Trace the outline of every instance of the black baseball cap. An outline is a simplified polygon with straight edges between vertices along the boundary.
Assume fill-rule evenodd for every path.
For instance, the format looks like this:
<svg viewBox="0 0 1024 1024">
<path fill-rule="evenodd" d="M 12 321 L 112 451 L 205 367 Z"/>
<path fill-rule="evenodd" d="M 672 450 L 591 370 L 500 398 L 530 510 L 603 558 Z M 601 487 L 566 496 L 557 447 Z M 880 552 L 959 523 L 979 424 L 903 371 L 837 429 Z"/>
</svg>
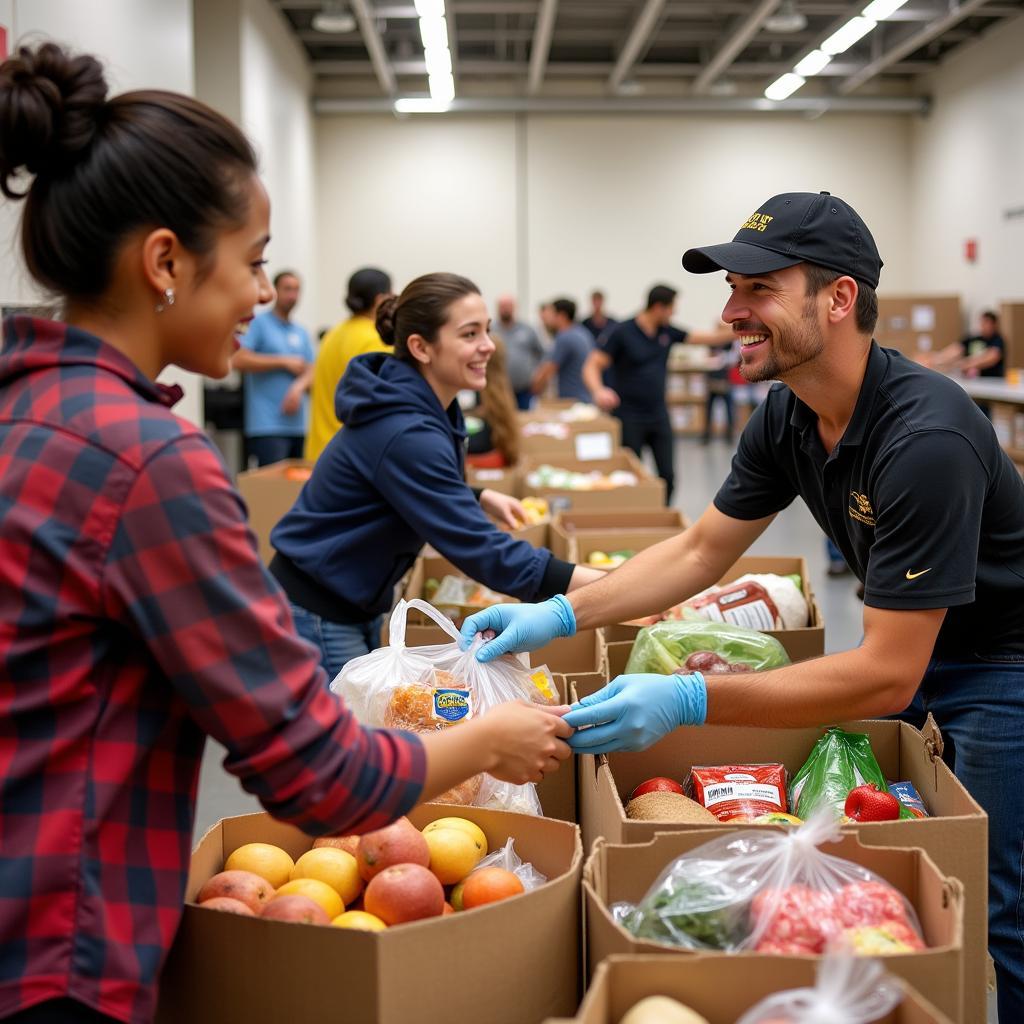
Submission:
<svg viewBox="0 0 1024 1024">
<path fill-rule="evenodd" d="M 692 273 L 709 273 L 719 270 L 748 275 L 772 272 L 804 262 L 817 264 L 849 276 L 873 288 L 877 288 L 883 264 L 868 228 L 853 208 L 828 192 L 780 194 L 770 199 L 746 219 L 731 242 L 687 250 L 682 257 L 683 268 Z"/>
</svg>

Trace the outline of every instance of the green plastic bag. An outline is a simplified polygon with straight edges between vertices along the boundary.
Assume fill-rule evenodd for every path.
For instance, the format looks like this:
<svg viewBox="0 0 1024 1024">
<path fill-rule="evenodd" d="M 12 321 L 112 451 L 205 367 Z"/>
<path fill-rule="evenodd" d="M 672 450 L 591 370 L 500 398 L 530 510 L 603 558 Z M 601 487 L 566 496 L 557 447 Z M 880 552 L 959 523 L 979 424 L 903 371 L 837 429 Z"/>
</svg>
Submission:
<svg viewBox="0 0 1024 1024">
<path fill-rule="evenodd" d="M 825 805 L 832 808 L 838 818 L 843 816 L 847 797 L 851 790 L 866 783 L 874 783 L 882 792 L 889 792 L 888 785 L 870 746 L 868 735 L 847 732 L 832 726 L 817 742 L 808 759 L 791 781 L 789 795 L 791 813 L 804 820 L 820 806 Z M 901 804 L 900 819 L 909 819 L 915 817 Z"/>
<path fill-rule="evenodd" d="M 669 675 L 679 671 L 700 671 L 712 674 L 729 671 L 760 671 L 779 667 L 790 663 L 785 649 L 775 638 L 752 629 L 719 622 L 667 620 L 643 628 L 639 631 L 626 668 L 626 673 L 651 673 Z M 717 656 L 721 665 L 685 665 L 688 659 L 703 651 Z"/>
</svg>

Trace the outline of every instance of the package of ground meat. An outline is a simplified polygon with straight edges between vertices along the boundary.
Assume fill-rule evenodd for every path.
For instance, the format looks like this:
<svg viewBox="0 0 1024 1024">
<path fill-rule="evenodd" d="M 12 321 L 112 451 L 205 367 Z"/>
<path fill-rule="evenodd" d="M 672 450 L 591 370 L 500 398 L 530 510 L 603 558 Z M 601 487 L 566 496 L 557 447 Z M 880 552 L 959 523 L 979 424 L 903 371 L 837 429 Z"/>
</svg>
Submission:
<svg viewBox="0 0 1024 1024">
<path fill-rule="evenodd" d="M 783 814 L 787 813 L 786 770 L 783 764 L 763 764 L 755 765 L 694 766 L 688 781 L 694 798 L 721 821 L 750 822 L 763 815 L 772 813 Z"/>
</svg>

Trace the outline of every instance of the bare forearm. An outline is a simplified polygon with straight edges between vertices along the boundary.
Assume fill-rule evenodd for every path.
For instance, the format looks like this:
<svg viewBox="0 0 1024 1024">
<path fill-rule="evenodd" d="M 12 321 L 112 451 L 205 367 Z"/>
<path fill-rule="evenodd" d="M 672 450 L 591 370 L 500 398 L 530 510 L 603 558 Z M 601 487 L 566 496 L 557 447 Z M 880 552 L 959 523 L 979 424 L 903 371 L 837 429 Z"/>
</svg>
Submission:
<svg viewBox="0 0 1024 1024">
<path fill-rule="evenodd" d="M 461 725 L 457 728 L 428 733 L 421 736 L 427 757 L 427 768 L 421 800 L 427 802 L 477 774 L 491 769 L 493 765 L 492 756 L 482 720 L 478 719 Z"/>
<path fill-rule="evenodd" d="M 307 365 L 307 369 L 294 380 L 292 386 L 302 393 L 309 391 L 313 382 L 315 366 L 312 363 Z"/>
<path fill-rule="evenodd" d="M 608 575 L 606 571 L 584 565 L 576 565 L 573 571 L 568 588 L 568 592 L 573 592 L 593 583 L 603 579 Z"/>
<path fill-rule="evenodd" d="M 707 724 L 760 726 L 778 728 L 809 727 L 865 718 L 877 718 L 896 713 L 908 706 L 920 680 L 906 677 L 887 669 L 863 647 L 766 672 L 706 677 L 708 696 Z"/>
<path fill-rule="evenodd" d="M 592 396 L 596 394 L 603 385 L 601 374 L 602 368 L 592 355 L 585 361 L 582 371 L 583 380 L 586 387 Z"/>
</svg>

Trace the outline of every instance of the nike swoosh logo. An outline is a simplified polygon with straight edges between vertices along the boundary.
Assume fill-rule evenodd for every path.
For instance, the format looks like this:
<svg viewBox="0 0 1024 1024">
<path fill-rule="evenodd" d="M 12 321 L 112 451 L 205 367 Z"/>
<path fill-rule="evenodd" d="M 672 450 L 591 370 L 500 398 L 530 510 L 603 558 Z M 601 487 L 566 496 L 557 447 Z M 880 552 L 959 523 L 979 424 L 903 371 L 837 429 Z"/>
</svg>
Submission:
<svg viewBox="0 0 1024 1024">
<path fill-rule="evenodd" d="M 907 570 L 906 575 L 906 580 L 913 580 L 921 576 L 930 571 L 932 567 L 921 571 L 912 573 L 910 570 Z"/>
</svg>

